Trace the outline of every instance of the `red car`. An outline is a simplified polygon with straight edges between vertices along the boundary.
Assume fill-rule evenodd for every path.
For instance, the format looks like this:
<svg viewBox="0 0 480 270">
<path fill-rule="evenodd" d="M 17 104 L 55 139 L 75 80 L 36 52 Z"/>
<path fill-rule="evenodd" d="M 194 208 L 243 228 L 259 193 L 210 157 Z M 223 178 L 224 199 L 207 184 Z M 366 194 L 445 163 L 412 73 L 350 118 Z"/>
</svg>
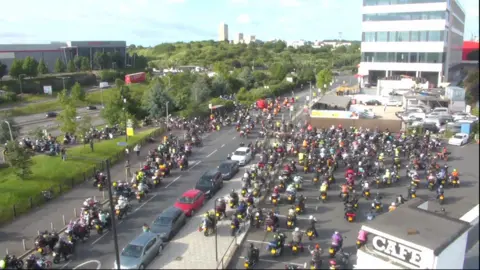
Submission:
<svg viewBox="0 0 480 270">
<path fill-rule="evenodd" d="M 187 191 L 179 198 L 178 198 L 174 205 L 176 207 L 180 209 L 184 212 L 186 216 L 190 217 L 194 215 L 194 213 L 200 209 L 203 205 L 205 202 L 205 194 L 201 191 L 196 189 L 192 189 Z"/>
</svg>

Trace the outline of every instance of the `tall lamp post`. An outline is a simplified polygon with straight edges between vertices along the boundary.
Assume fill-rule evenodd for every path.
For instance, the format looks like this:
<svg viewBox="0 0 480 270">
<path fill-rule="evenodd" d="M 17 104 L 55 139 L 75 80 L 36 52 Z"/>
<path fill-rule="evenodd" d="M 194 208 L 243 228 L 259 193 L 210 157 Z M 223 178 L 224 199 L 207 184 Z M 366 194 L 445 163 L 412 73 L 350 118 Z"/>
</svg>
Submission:
<svg viewBox="0 0 480 270">
<path fill-rule="evenodd" d="M 10 123 L 8 122 L 10 121 L 4 120 L 4 123 L 6 123 L 8 127 L 11 141 L 14 141 L 13 136 L 13 135 Z"/>
<path fill-rule="evenodd" d="M 218 244 L 217 237 L 218 239 L 217 228 L 217 223 L 218 223 L 216 215 L 215 216 L 214 220 L 215 238 L 215 255 L 217 266 L 218 264 Z M 217 205 L 217 201 L 220 199 L 218 198 L 214 200 L 214 209 L 216 213 Z"/>
<path fill-rule="evenodd" d="M 168 128 L 169 113 L 169 101 L 167 101 L 166 104 L 166 118 L 167 130 Z"/>
<path fill-rule="evenodd" d="M 124 96 L 124 86 L 121 86 L 121 97 L 123 101 L 123 107 L 124 115 L 125 123 L 124 121 L 125 127 L 125 133 L 126 131 L 125 138 L 126 142 L 128 142 L 127 125 L 127 119 L 126 106 L 127 100 Z"/>
<path fill-rule="evenodd" d="M 23 86 L 22 79 L 28 75 L 24 74 L 20 74 L 18 77 L 20 86 L 20 91 L 22 95 L 23 93 Z"/>
</svg>

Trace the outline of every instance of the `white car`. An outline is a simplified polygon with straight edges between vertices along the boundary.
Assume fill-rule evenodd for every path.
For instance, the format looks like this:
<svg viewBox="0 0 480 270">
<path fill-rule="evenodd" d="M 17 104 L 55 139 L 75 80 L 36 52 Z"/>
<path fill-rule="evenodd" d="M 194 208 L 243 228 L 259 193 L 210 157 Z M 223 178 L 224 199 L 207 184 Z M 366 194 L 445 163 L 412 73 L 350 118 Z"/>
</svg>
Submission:
<svg viewBox="0 0 480 270">
<path fill-rule="evenodd" d="M 389 101 L 385 102 L 385 105 L 390 106 L 395 106 L 399 107 L 402 106 L 402 101 L 394 100 L 387 100 Z"/>
<path fill-rule="evenodd" d="M 245 165 L 252 160 L 252 153 L 248 147 L 241 147 L 236 150 L 236 151 L 232 153 L 231 160 L 238 161 L 239 163 L 239 165 L 243 166 Z"/>
<path fill-rule="evenodd" d="M 461 146 L 467 144 L 469 136 L 468 134 L 464 133 L 456 133 L 454 136 L 449 139 L 448 143 L 451 145 Z"/>
</svg>

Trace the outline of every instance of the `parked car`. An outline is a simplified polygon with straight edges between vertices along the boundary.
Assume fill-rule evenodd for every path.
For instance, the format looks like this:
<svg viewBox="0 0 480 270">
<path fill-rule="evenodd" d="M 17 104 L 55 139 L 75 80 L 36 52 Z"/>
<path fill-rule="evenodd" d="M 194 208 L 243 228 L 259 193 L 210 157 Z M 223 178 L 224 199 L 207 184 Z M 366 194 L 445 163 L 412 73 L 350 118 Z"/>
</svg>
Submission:
<svg viewBox="0 0 480 270">
<path fill-rule="evenodd" d="M 447 113 L 447 114 L 449 113 L 449 109 L 445 107 L 437 107 L 433 109 L 432 112 L 435 113 Z"/>
<path fill-rule="evenodd" d="M 185 214 L 187 216 L 191 217 L 197 211 L 202 207 L 205 202 L 205 193 L 200 190 L 196 189 L 192 189 L 183 193 L 183 195 L 179 198 L 177 200 L 174 205 L 176 207 L 182 210 Z"/>
<path fill-rule="evenodd" d="M 383 104 L 380 101 L 376 100 L 367 100 L 369 101 L 361 102 L 360 103 L 360 104 L 371 105 L 376 105 L 374 106 L 381 105 Z"/>
<path fill-rule="evenodd" d="M 95 110 L 98 108 L 96 106 L 90 105 L 91 106 L 87 106 L 86 109 L 89 110 Z"/>
<path fill-rule="evenodd" d="M 469 135 L 465 133 L 456 133 L 454 136 L 449 139 L 448 144 L 453 145 L 460 146 L 464 145 L 468 143 Z"/>
<path fill-rule="evenodd" d="M 219 190 L 223 187 L 223 178 L 221 172 L 217 168 L 209 170 L 203 174 L 197 182 L 194 188 L 200 190 L 205 193 L 205 197 L 209 199 L 210 198 Z"/>
<path fill-rule="evenodd" d="M 424 132 L 428 130 L 431 133 L 437 133 L 439 132 L 439 128 L 433 123 L 429 123 L 423 122 L 421 126 Z"/>
<path fill-rule="evenodd" d="M 164 244 L 160 236 L 152 232 L 144 232 L 138 236 L 127 245 L 122 250 L 120 254 L 120 269 L 145 269 L 148 264 L 163 250 Z M 114 264 L 114 269 L 118 269 L 116 260 Z"/>
<path fill-rule="evenodd" d="M 53 118 L 57 117 L 57 113 L 55 112 L 47 112 L 45 116 L 45 118 Z"/>
<path fill-rule="evenodd" d="M 171 206 L 162 212 L 152 223 L 150 227 L 151 232 L 155 233 L 159 235 L 163 242 L 167 242 L 173 238 L 180 230 L 186 223 L 186 216 L 183 210 L 175 206 Z"/>
<path fill-rule="evenodd" d="M 236 151 L 232 153 L 231 160 L 234 161 L 238 161 L 241 166 L 245 165 L 251 161 L 253 159 L 252 154 L 252 153 L 248 147 L 241 147 L 236 150 Z"/>
<path fill-rule="evenodd" d="M 218 168 L 219 170 L 222 174 L 223 180 L 228 180 L 232 179 L 235 174 L 239 172 L 239 161 L 227 160 L 220 164 Z"/>
</svg>

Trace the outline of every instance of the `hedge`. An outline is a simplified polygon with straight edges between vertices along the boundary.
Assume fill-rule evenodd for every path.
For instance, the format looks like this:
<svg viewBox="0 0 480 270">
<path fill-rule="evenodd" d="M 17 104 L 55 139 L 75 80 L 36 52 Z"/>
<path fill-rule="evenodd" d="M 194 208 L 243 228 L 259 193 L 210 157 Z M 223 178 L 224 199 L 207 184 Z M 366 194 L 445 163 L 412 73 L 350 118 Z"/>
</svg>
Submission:
<svg viewBox="0 0 480 270">
<path fill-rule="evenodd" d="M 43 86 L 51 85 L 53 91 L 61 91 L 63 88 L 63 81 L 60 77 L 52 75 L 53 76 L 48 76 L 32 78 L 24 78 L 22 81 L 22 89 L 23 93 L 36 94 L 44 94 Z M 71 88 L 77 81 L 81 86 L 86 87 L 98 85 L 97 78 L 94 73 L 87 72 L 85 73 L 77 73 L 66 76 L 65 83 L 65 88 Z M 6 81 L 0 81 L 0 89 L 7 89 L 13 92 L 20 93 L 20 85 L 18 80 L 10 80 Z"/>
</svg>

